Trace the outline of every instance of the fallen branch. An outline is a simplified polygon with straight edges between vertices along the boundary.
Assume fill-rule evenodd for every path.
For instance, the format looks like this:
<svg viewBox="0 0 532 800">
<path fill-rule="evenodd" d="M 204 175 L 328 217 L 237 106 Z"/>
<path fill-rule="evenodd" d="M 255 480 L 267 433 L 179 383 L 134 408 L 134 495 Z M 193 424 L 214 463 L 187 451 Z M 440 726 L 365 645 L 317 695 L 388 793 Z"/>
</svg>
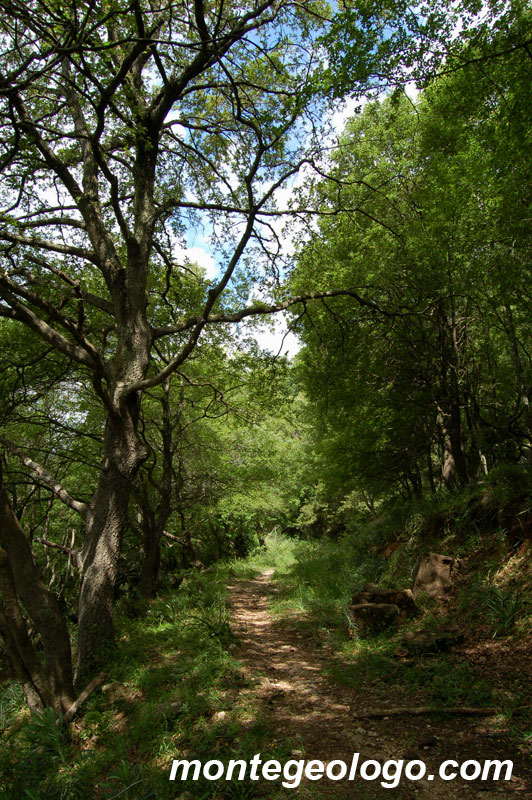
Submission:
<svg viewBox="0 0 532 800">
<path fill-rule="evenodd" d="M 176 536 L 164 530 L 162 536 L 172 541 L 179 543 L 179 544 L 184 545 L 184 544 L 183 540 Z"/>
<path fill-rule="evenodd" d="M 352 718 L 356 720 L 361 719 L 376 719 L 391 716 L 400 716 L 405 715 L 418 716 L 428 714 L 439 714 L 443 713 L 456 715 L 475 716 L 494 716 L 502 712 L 501 710 L 493 707 L 485 708 L 477 708 L 461 706 L 459 707 L 451 707 L 437 708 L 430 706 L 421 706 L 419 707 L 395 707 L 387 709 L 377 710 L 355 714 Z"/>
<path fill-rule="evenodd" d="M 94 678 L 80 694 L 63 716 L 63 722 L 67 724 L 70 722 L 81 707 L 95 689 L 106 680 L 109 674 L 102 672 Z"/>
</svg>

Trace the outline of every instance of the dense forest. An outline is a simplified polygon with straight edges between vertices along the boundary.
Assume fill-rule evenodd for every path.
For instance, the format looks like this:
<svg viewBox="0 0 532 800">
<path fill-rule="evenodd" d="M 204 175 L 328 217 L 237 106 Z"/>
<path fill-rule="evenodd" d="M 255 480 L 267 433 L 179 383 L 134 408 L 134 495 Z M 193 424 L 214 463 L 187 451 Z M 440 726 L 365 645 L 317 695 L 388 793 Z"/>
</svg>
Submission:
<svg viewBox="0 0 532 800">
<path fill-rule="evenodd" d="M 98 704 L 108 677 L 148 690 L 151 659 L 150 629 L 183 654 L 175 672 L 185 681 L 190 717 L 179 723 L 194 743 L 177 745 L 183 753 L 201 751 L 198 721 L 212 715 L 216 680 L 238 673 L 229 656 L 234 641 L 223 591 L 232 578 L 275 566 L 289 603 L 334 633 L 334 647 L 370 656 L 346 607 L 366 580 L 403 588 L 421 551 L 448 553 L 462 565 L 449 607 L 473 629 L 486 623 L 485 641 L 509 636 L 516 655 L 532 633 L 532 578 L 528 565 L 532 528 L 532 172 L 532 15 L 526 2 L 332 3 L 283 0 L 103 3 L 0 2 L 0 340 L 0 724 L 10 741 L 1 760 L 0 798 L 176 797 L 167 777 L 157 785 L 154 764 L 169 763 L 162 732 L 149 755 L 130 756 L 150 727 L 172 734 L 173 719 L 156 717 L 167 696 L 153 703 L 154 716 L 141 719 L 127 751 L 112 751 L 104 738 L 113 720 Z M 282 335 L 274 350 L 262 347 L 264 325 L 278 319 L 299 345 L 288 355 Z M 198 785 L 191 797 L 251 797 L 264 795 L 211 793 Z M 528 720 L 512 723 L 521 744 L 532 737 Z M 458 694 L 443 705 L 501 700 Z M 88 740 L 101 760 L 76 761 Z M 446 614 L 425 598 L 431 621 Z M 530 698 L 519 694 L 506 704 L 524 706 Z"/>
</svg>

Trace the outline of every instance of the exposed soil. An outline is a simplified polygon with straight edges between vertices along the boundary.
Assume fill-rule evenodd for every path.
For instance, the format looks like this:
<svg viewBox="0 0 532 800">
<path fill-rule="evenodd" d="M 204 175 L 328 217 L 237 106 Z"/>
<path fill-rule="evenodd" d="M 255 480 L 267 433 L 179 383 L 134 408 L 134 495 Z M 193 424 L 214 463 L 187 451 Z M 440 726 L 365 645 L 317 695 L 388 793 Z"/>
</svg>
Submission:
<svg viewBox="0 0 532 800">
<path fill-rule="evenodd" d="M 363 800 L 374 798 L 458 800 L 465 798 L 532 798 L 532 774 L 529 755 L 518 751 L 507 722 L 499 718 L 435 717 L 392 717 L 379 720 L 353 720 L 353 714 L 374 709 L 407 705 L 411 698 L 406 698 L 401 686 L 376 680 L 355 688 L 335 686 L 325 672 L 338 659 L 328 644 L 305 616 L 299 614 L 279 620 L 273 618 L 269 610 L 269 599 L 276 591 L 272 569 L 268 569 L 255 579 L 236 581 L 229 588 L 232 610 L 232 628 L 239 642 L 234 652 L 242 663 L 255 700 L 278 742 L 287 738 L 296 743 L 291 758 L 318 759 L 327 763 L 338 758 L 350 765 L 354 753 L 360 753 L 360 763 L 371 758 L 382 763 L 388 759 L 423 760 L 427 765 L 427 775 L 435 775 L 414 782 L 403 779 L 396 789 L 381 788 L 379 779 L 371 782 L 360 779 L 334 781 L 324 778 L 316 782 L 304 781 L 296 792 L 297 796 Z M 438 777 L 438 767 L 444 760 L 453 759 L 461 763 L 469 759 L 508 759 L 514 761 L 514 771 L 511 781 L 464 781 L 461 777 L 447 783 Z M 269 792 L 279 791 L 279 780 L 268 784 L 261 779 L 256 797 L 267 797 Z M 294 789 L 283 789 L 286 795 L 294 796 Z"/>
</svg>

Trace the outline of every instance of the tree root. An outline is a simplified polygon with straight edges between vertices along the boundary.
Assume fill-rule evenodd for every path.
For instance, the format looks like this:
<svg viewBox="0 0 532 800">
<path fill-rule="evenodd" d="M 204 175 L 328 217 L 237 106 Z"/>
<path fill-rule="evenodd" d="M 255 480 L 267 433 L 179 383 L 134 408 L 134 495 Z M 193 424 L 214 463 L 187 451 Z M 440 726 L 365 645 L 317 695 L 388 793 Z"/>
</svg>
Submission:
<svg viewBox="0 0 532 800">
<path fill-rule="evenodd" d="M 94 690 L 105 681 L 108 676 L 106 672 L 102 672 L 93 679 L 79 695 L 63 716 L 62 721 L 66 724 L 70 723 L 73 718 Z"/>
<path fill-rule="evenodd" d="M 461 706 L 459 707 L 448 707 L 438 708 L 431 706 L 421 706 L 419 707 L 394 707 L 386 709 L 369 711 L 355 714 L 352 718 L 356 720 L 363 719 L 376 719 L 391 716 L 400 716 L 405 715 L 418 716 L 428 714 L 446 714 L 472 716 L 494 716 L 502 712 L 501 710 L 493 707 L 485 708 L 477 708 Z"/>
</svg>

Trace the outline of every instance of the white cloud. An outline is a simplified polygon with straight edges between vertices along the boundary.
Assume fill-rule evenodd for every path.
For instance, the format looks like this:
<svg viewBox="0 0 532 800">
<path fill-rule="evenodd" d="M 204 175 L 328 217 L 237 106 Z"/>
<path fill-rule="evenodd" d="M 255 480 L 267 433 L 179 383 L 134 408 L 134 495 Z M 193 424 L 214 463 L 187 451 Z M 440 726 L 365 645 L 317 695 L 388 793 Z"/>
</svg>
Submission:
<svg viewBox="0 0 532 800">
<path fill-rule="evenodd" d="M 338 109 L 331 115 L 330 122 L 332 127 L 337 135 L 340 135 L 343 131 L 348 120 L 356 114 L 355 109 L 363 105 L 367 102 L 367 98 L 360 99 L 348 98 L 340 103 Z"/>
<path fill-rule="evenodd" d="M 291 358 L 301 349 L 301 343 L 295 334 L 288 330 L 285 315 L 280 313 L 271 318 L 270 324 L 265 324 L 253 330 L 252 334 L 261 349 L 270 351 L 275 354 L 286 355 Z"/>
<path fill-rule="evenodd" d="M 191 262 L 197 264 L 203 268 L 208 279 L 214 278 L 216 273 L 216 265 L 215 260 L 212 254 L 201 247 L 197 246 L 188 247 L 176 246 L 174 252 L 174 256 L 177 260 L 182 259 L 182 260 L 187 259 Z"/>
<path fill-rule="evenodd" d="M 408 97 L 415 103 L 417 102 L 420 94 L 420 90 L 417 86 L 415 81 L 410 81 L 405 84 L 405 92 Z"/>
</svg>

